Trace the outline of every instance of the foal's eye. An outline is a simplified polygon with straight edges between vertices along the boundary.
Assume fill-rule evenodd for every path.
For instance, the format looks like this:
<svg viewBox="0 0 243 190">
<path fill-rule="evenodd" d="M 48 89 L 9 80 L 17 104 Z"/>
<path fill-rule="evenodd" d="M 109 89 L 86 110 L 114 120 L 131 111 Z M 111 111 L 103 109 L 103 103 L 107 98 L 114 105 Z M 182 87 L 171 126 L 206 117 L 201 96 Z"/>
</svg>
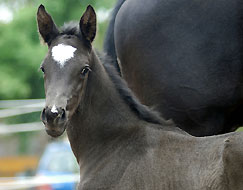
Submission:
<svg viewBox="0 0 243 190">
<path fill-rule="evenodd" d="M 88 65 L 84 67 L 81 71 L 81 75 L 84 76 L 89 72 L 91 71 L 90 67 Z"/>
<path fill-rule="evenodd" d="M 40 68 L 43 73 L 45 73 L 45 70 L 43 66 L 40 67 Z"/>
</svg>

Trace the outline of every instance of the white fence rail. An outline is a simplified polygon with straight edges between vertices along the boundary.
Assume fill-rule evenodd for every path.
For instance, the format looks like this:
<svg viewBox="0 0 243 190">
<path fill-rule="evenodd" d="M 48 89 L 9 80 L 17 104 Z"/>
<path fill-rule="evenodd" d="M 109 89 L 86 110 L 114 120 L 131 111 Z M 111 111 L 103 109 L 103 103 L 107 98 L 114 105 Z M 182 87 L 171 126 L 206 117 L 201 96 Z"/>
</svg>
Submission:
<svg viewBox="0 0 243 190">
<path fill-rule="evenodd" d="M 35 100 L 12 100 L 0 101 L 0 119 L 2 118 L 14 116 L 24 114 L 41 111 L 41 110 L 44 106 L 45 102 L 44 103 L 44 99 L 37 99 Z"/>
<path fill-rule="evenodd" d="M 25 132 L 32 131 L 37 131 L 44 130 L 44 127 L 42 123 L 40 122 L 35 122 L 31 123 L 17 124 L 12 125 L 0 124 L 0 135 L 5 135 L 13 133 Z"/>
<path fill-rule="evenodd" d="M 23 107 L 32 107 L 34 105 L 36 108 L 36 104 L 39 108 L 38 104 L 42 104 L 44 105 L 45 100 L 43 99 L 28 99 L 26 100 L 0 100 L 0 108 L 8 108 Z"/>
<path fill-rule="evenodd" d="M 67 175 L 51 176 L 44 176 L 28 177 L 22 178 L 24 177 L 3 178 L 0 178 L 0 190 L 19 190 L 28 189 L 44 185 L 49 184 L 53 184 L 68 183 L 72 182 L 77 183 L 79 182 L 79 174 L 75 174 L 71 175 Z"/>
<path fill-rule="evenodd" d="M 31 100 L 12 100 L 0 101 L 0 119 L 25 114 L 41 111 L 45 104 L 45 103 L 44 99 L 33 99 Z M 41 122 L 36 122 L 34 123 L 26 123 L 22 124 L 8 125 L 0 123 L 0 135 L 4 135 L 5 134 L 22 132 L 33 131 L 43 130 L 44 128 Z"/>
</svg>

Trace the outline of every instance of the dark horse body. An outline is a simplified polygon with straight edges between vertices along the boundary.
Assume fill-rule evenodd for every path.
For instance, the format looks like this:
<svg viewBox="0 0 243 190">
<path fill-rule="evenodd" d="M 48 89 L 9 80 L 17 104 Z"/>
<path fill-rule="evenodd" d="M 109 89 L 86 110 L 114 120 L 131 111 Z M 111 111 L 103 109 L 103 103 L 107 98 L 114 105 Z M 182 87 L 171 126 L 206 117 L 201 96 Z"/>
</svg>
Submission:
<svg viewBox="0 0 243 190">
<path fill-rule="evenodd" d="M 37 17 L 40 34 L 48 45 L 48 52 L 41 66 L 44 76 L 46 99 L 46 105 L 43 110 L 41 118 L 48 134 L 54 137 L 60 136 L 66 130 L 74 153 L 80 166 L 80 179 L 79 190 L 173 190 L 193 190 L 197 189 L 204 190 L 208 189 L 217 190 L 239 190 L 243 188 L 243 174 L 242 170 L 243 164 L 243 133 L 232 133 L 225 135 L 209 137 L 194 137 L 175 127 L 173 123 L 165 121 L 147 107 L 141 104 L 127 87 L 125 83 L 109 64 L 103 65 L 93 49 L 91 43 L 95 37 L 96 27 L 96 17 L 93 8 L 89 6 L 80 21 L 80 25 L 66 27 L 59 32 L 52 19 L 43 6 L 39 6 Z"/>
<path fill-rule="evenodd" d="M 122 74 L 129 86 L 143 103 L 150 106 L 154 106 L 162 113 L 163 117 L 168 119 L 172 118 L 178 126 L 193 135 L 200 136 L 224 133 L 232 131 L 243 124 L 243 119 L 242 115 L 243 107 L 242 81 L 243 73 L 242 67 L 243 39 L 243 4 L 241 0 L 149 0 L 119 0 L 115 8 L 108 31 L 104 47 L 107 53 L 115 59 L 118 58 L 122 69 Z"/>
</svg>

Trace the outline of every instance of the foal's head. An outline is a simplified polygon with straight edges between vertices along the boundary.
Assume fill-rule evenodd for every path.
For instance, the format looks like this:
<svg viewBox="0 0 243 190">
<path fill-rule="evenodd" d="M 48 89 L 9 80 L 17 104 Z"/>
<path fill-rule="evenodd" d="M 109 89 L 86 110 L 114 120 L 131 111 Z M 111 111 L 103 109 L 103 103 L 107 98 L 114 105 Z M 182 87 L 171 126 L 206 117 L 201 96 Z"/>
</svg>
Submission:
<svg viewBox="0 0 243 190">
<path fill-rule="evenodd" d="M 41 117 L 42 120 L 45 125 L 47 133 L 54 137 L 60 136 L 65 130 L 68 121 L 72 116 L 76 110 L 82 98 L 83 91 L 85 90 L 86 82 L 90 71 L 91 49 L 91 44 L 95 37 L 96 31 L 96 16 L 94 10 L 91 6 L 88 6 L 85 12 L 81 18 L 78 26 L 68 30 L 60 31 L 56 26 L 51 16 L 46 11 L 43 5 L 40 5 L 38 9 L 37 16 L 38 27 L 40 35 L 48 46 L 48 52 L 41 66 L 41 69 L 44 74 L 44 80 L 46 99 L 46 105 L 42 112 Z"/>
</svg>

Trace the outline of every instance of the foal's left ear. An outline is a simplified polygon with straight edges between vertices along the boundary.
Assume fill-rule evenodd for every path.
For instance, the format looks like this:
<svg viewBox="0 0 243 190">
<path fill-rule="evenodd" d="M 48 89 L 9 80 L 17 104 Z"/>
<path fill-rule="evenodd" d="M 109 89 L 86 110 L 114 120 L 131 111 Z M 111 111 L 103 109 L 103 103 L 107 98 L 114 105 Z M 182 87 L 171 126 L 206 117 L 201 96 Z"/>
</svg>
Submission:
<svg viewBox="0 0 243 190">
<path fill-rule="evenodd" d="M 92 6 L 90 5 L 89 5 L 86 10 L 82 17 L 81 17 L 79 25 L 82 33 L 86 40 L 87 40 L 91 43 L 94 39 L 96 34 L 96 14 Z"/>
</svg>

